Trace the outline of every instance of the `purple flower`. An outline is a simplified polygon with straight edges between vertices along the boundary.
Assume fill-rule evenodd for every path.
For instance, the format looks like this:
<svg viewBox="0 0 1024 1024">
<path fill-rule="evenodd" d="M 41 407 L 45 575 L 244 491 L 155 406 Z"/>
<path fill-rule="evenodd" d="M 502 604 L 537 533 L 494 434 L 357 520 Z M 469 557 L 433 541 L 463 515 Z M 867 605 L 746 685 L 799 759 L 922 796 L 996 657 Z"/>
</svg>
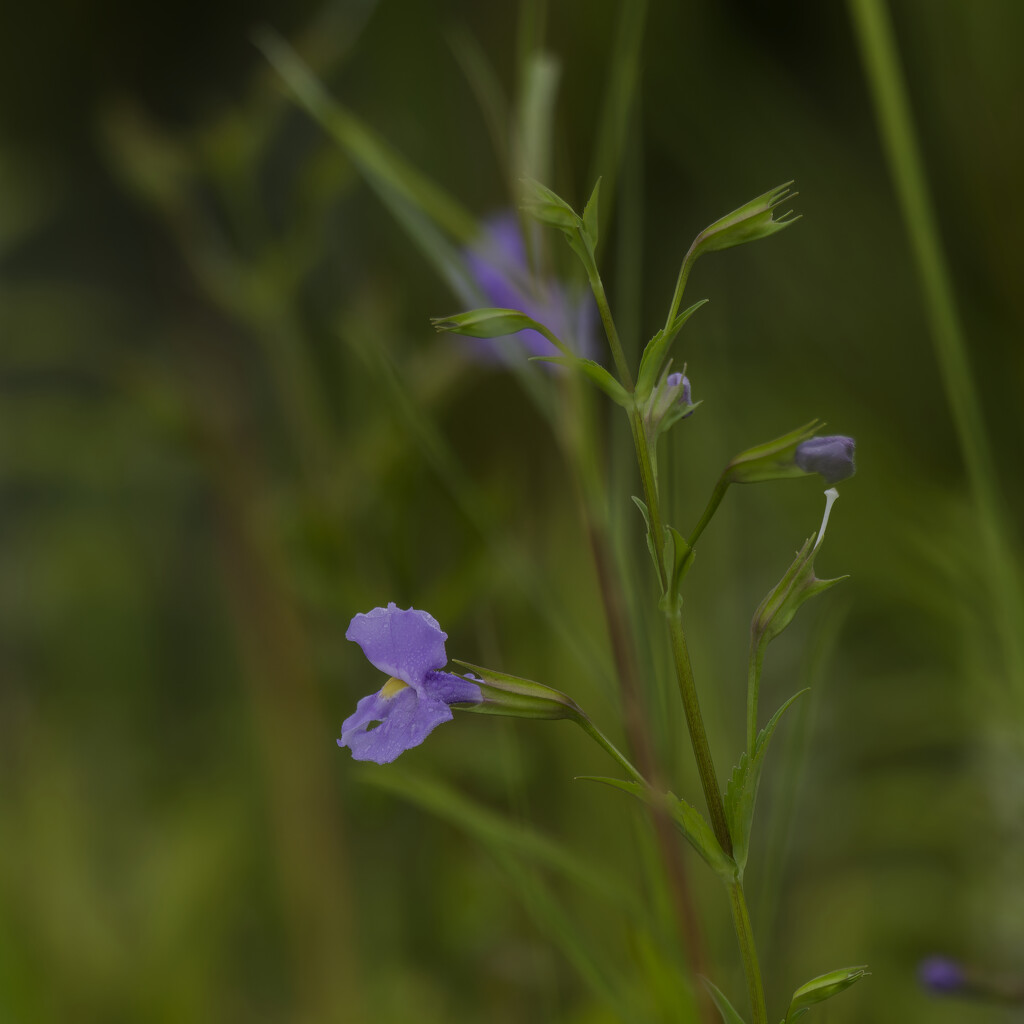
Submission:
<svg viewBox="0 0 1024 1024">
<path fill-rule="evenodd" d="M 517 217 L 512 212 L 503 212 L 485 220 L 480 237 L 463 252 L 471 277 L 484 296 L 487 306 L 519 310 L 548 328 L 581 356 L 590 355 L 593 348 L 594 305 L 589 296 L 572 300 L 558 283 L 541 280 L 531 273 L 525 244 Z M 531 355 L 546 356 L 559 354 L 556 348 L 536 330 L 524 330 L 513 336 Z M 500 360 L 502 338 L 474 341 L 474 351 L 484 352 Z M 466 296 L 467 301 L 475 301 L 473 296 Z"/>
<path fill-rule="evenodd" d="M 807 473 L 815 472 L 820 474 L 828 485 L 832 485 L 853 475 L 855 471 L 854 457 L 855 441 L 849 437 L 838 435 L 834 436 L 813 437 L 797 446 L 794 457 L 794 461 L 797 467 Z"/>
<path fill-rule="evenodd" d="M 918 974 L 921 985 L 932 992 L 941 993 L 949 993 L 959 991 L 965 986 L 966 978 L 963 966 L 955 960 L 941 956 L 934 956 L 926 959 L 921 962 L 918 969 Z"/>
<path fill-rule="evenodd" d="M 481 702 L 482 693 L 476 684 L 440 671 L 447 661 L 444 641 L 448 638 L 435 619 L 425 611 L 399 608 L 393 603 L 353 617 L 345 637 L 359 644 L 371 664 L 390 677 L 379 691 L 360 700 L 354 713 L 344 721 L 338 745 L 350 748 L 353 758 L 383 764 L 390 763 L 404 751 L 420 744 L 436 726 L 453 718 L 450 704 Z"/>
</svg>

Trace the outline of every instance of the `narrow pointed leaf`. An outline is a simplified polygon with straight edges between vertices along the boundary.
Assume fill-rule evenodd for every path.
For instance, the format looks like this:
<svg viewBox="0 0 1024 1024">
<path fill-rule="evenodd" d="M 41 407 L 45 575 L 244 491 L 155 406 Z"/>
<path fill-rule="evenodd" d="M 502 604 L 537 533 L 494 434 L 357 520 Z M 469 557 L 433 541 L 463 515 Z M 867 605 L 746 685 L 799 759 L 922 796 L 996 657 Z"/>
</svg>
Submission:
<svg viewBox="0 0 1024 1024">
<path fill-rule="evenodd" d="M 661 330 L 650 339 L 641 358 L 638 377 L 637 392 L 642 396 L 649 394 L 654 388 L 659 372 L 673 341 L 689 318 L 709 300 L 703 298 L 677 315 L 667 330 Z"/>
<path fill-rule="evenodd" d="M 747 860 L 753 818 L 761 773 L 768 745 L 783 715 L 796 700 L 810 690 L 804 689 L 795 694 L 782 705 L 758 734 L 752 754 L 744 753 L 734 769 L 727 786 L 725 801 L 726 816 L 733 843 L 733 856 L 742 875 Z"/>
<path fill-rule="evenodd" d="M 745 1024 L 744 1020 L 721 991 L 705 976 L 702 980 L 723 1019 L 724 1024 Z"/>
<path fill-rule="evenodd" d="M 668 588 L 662 600 L 663 610 L 670 610 L 672 604 L 678 601 L 682 582 L 692 565 L 695 554 L 695 549 L 691 548 L 687 541 L 676 528 L 669 526 L 667 532 L 672 541 L 673 559 L 673 568 Z"/>
<path fill-rule="evenodd" d="M 580 780 L 600 782 L 628 793 L 647 805 L 668 812 L 677 828 L 711 868 L 727 882 L 732 882 L 737 876 L 735 863 L 722 849 L 708 823 L 698 811 L 685 801 L 670 793 L 662 794 L 636 783 L 607 777 L 591 776 L 578 776 Z"/>
<path fill-rule="evenodd" d="M 651 528 L 649 511 L 646 504 L 639 497 L 634 495 L 632 499 L 643 515 L 646 527 L 645 537 L 647 545 L 655 570 L 656 579 L 661 577 L 661 568 L 658 556 L 655 549 Z"/>
<path fill-rule="evenodd" d="M 633 401 L 630 395 L 606 368 L 593 360 L 576 357 L 562 356 L 538 356 L 531 359 L 538 361 L 545 361 L 571 367 L 580 371 L 594 384 L 620 406 L 628 410 L 632 408 Z"/>
</svg>

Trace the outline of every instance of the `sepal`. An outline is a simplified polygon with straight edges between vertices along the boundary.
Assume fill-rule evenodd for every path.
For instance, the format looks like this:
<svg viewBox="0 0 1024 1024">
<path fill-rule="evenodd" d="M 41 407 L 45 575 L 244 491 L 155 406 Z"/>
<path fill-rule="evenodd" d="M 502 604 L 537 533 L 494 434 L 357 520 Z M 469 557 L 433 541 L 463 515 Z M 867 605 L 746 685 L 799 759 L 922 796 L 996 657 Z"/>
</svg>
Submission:
<svg viewBox="0 0 1024 1024">
<path fill-rule="evenodd" d="M 784 1024 L 793 1024 L 810 1006 L 824 1001 L 845 990 L 868 975 L 866 965 L 858 965 L 851 967 L 843 968 L 818 976 L 798 988 L 794 993 Z"/>
<path fill-rule="evenodd" d="M 575 702 L 565 694 L 543 684 L 453 659 L 455 663 L 470 671 L 468 677 L 478 686 L 482 696 L 481 702 L 454 704 L 456 708 L 476 713 L 545 720 L 571 719 L 580 722 L 585 719 L 585 715 Z"/>
<path fill-rule="evenodd" d="M 787 227 L 799 219 L 799 215 L 793 216 L 790 210 L 776 219 L 774 215 L 777 206 L 786 199 L 794 199 L 797 194 L 790 191 L 792 180 L 750 201 L 707 227 L 698 235 L 693 247 L 693 259 L 704 253 L 732 247 L 769 236 Z"/>
<path fill-rule="evenodd" d="M 449 333 L 483 339 L 502 337 L 528 329 L 537 331 L 550 341 L 568 358 L 576 358 L 568 347 L 544 325 L 518 310 L 488 307 L 471 310 L 445 317 L 432 318 L 431 323 L 439 333 Z"/>
<path fill-rule="evenodd" d="M 815 419 L 786 434 L 740 453 L 731 460 L 723 474 L 723 479 L 729 483 L 748 483 L 802 476 L 808 472 L 796 464 L 795 459 L 798 446 L 813 437 L 822 424 Z"/>
<path fill-rule="evenodd" d="M 800 606 L 812 597 L 846 578 L 845 576 L 824 580 L 818 579 L 814 573 L 814 561 L 824 537 L 832 505 L 838 496 L 836 488 L 830 488 L 825 492 L 826 506 L 820 529 L 806 541 L 783 577 L 764 599 L 754 615 L 751 630 L 756 645 L 766 645 L 783 631 L 791 622 Z"/>
</svg>

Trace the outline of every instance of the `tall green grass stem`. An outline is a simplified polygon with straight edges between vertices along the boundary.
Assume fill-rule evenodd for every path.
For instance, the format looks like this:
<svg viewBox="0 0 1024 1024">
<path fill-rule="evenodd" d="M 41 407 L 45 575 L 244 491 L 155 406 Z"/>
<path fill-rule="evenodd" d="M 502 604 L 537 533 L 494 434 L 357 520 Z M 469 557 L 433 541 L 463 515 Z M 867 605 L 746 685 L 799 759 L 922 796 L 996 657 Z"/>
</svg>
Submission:
<svg viewBox="0 0 1024 1024">
<path fill-rule="evenodd" d="M 1024 606 L 1012 551 L 1012 539 L 998 485 L 996 469 L 967 352 L 965 333 L 956 307 L 950 271 L 946 262 L 914 128 L 891 22 L 884 0 L 847 0 L 886 155 L 915 260 L 936 355 L 978 513 L 995 614 L 1013 682 L 1024 696 Z"/>
</svg>

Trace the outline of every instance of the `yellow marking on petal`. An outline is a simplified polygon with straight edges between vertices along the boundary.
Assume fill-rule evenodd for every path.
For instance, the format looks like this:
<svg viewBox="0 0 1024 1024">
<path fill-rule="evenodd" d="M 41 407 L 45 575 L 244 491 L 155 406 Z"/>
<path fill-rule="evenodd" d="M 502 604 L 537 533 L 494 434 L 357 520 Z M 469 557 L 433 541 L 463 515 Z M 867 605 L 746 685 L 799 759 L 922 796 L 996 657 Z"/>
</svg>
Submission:
<svg viewBox="0 0 1024 1024">
<path fill-rule="evenodd" d="M 385 699 L 391 699 L 400 693 L 403 689 L 407 688 L 408 684 L 394 677 L 390 677 L 379 692 L 379 696 Z"/>
</svg>

